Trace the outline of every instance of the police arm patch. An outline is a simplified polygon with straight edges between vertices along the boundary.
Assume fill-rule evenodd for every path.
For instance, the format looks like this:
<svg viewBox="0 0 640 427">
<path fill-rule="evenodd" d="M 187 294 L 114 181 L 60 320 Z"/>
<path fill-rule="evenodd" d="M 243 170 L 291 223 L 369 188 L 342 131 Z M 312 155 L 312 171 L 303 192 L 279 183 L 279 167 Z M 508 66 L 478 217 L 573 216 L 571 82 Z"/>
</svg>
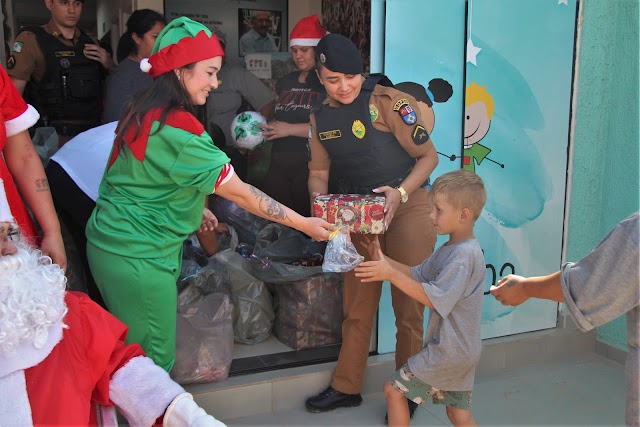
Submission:
<svg viewBox="0 0 640 427">
<path fill-rule="evenodd" d="M 412 138 L 415 144 L 417 145 L 421 145 L 425 143 L 429 140 L 429 135 L 427 131 L 424 127 L 420 125 L 416 125 L 414 129 L 412 134 Z"/>
<path fill-rule="evenodd" d="M 394 111 L 398 112 L 401 117 L 403 121 L 406 125 L 414 125 L 417 121 L 417 114 L 409 104 L 409 102 L 406 98 L 402 98 L 395 103 L 393 109 Z"/>
<path fill-rule="evenodd" d="M 377 120 L 379 116 L 379 112 L 377 108 L 374 104 L 370 104 L 369 106 L 369 110 L 371 122 L 373 122 Z"/>
</svg>

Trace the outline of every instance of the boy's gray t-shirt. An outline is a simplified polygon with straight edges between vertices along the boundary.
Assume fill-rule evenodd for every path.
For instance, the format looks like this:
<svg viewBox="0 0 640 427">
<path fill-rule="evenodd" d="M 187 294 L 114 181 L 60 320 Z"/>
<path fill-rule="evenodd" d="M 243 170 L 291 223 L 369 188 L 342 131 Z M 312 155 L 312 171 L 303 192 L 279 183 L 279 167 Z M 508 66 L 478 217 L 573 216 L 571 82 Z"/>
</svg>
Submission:
<svg viewBox="0 0 640 427">
<path fill-rule="evenodd" d="M 486 276 L 486 266 L 482 251 L 475 238 L 451 245 L 444 245 L 437 249 L 435 253 L 421 264 L 411 269 L 412 277 L 422 283 L 423 289 L 435 308 L 430 310 L 428 325 L 422 350 L 408 360 L 409 369 L 422 381 L 438 389 L 448 391 L 469 391 L 473 388 L 475 369 L 480 357 L 482 345 L 480 332 L 482 299 Z"/>
</svg>

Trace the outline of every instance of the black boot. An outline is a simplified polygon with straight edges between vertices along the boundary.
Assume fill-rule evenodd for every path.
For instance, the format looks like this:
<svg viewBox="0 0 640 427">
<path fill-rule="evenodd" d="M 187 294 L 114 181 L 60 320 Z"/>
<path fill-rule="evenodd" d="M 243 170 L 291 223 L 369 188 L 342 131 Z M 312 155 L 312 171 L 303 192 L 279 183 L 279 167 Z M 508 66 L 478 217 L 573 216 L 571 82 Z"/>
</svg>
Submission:
<svg viewBox="0 0 640 427">
<path fill-rule="evenodd" d="M 305 405 L 308 411 L 315 413 L 325 412 L 333 410 L 339 407 L 354 407 L 359 406 L 362 402 L 362 398 L 360 394 L 346 394 L 336 390 L 329 386 L 327 389 L 315 396 L 311 397 L 306 400 Z"/>
<path fill-rule="evenodd" d="M 414 417 L 415 411 L 418 406 L 419 405 L 411 400 L 407 399 L 407 402 L 409 410 L 410 419 L 413 419 Z M 385 425 L 388 425 L 388 414 L 389 413 L 385 414 Z"/>
</svg>

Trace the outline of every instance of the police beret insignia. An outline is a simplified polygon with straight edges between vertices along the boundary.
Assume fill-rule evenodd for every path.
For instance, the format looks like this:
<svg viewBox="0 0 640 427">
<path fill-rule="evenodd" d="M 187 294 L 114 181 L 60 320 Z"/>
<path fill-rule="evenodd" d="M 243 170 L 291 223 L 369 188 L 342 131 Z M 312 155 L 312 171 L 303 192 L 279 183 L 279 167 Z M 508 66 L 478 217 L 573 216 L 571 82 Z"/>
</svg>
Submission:
<svg viewBox="0 0 640 427">
<path fill-rule="evenodd" d="M 326 57 L 324 53 L 320 53 L 320 59 L 321 63 L 325 63 L 326 61 Z"/>
<path fill-rule="evenodd" d="M 14 68 L 16 64 L 16 61 L 14 55 L 12 55 L 8 58 L 7 63 L 7 69 L 11 69 L 10 70 Z"/>
<path fill-rule="evenodd" d="M 412 138 L 415 144 L 417 145 L 421 145 L 425 143 L 429 140 L 429 135 L 427 131 L 424 127 L 420 125 L 416 125 L 414 129 L 412 134 Z"/>
</svg>

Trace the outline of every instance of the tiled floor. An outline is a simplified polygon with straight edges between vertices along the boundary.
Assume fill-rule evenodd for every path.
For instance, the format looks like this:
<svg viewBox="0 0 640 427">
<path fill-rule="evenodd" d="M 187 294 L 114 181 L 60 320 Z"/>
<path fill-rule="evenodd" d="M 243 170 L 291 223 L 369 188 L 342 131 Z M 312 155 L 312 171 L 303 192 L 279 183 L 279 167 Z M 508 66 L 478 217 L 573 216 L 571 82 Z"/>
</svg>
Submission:
<svg viewBox="0 0 640 427">
<path fill-rule="evenodd" d="M 572 361 L 543 364 L 490 375 L 479 375 L 476 379 L 473 408 L 476 421 L 481 425 L 489 426 L 498 425 L 546 426 L 571 425 L 615 426 L 624 424 L 624 366 L 618 363 L 593 354 Z M 310 414 L 304 408 L 235 419 L 225 421 L 230 426 L 382 426 L 385 412 L 385 404 L 382 392 L 365 395 L 362 406 L 348 409 L 344 408 L 323 414 Z M 419 409 L 411 425 L 450 425 L 443 407 L 431 405 Z"/>
</svg>

